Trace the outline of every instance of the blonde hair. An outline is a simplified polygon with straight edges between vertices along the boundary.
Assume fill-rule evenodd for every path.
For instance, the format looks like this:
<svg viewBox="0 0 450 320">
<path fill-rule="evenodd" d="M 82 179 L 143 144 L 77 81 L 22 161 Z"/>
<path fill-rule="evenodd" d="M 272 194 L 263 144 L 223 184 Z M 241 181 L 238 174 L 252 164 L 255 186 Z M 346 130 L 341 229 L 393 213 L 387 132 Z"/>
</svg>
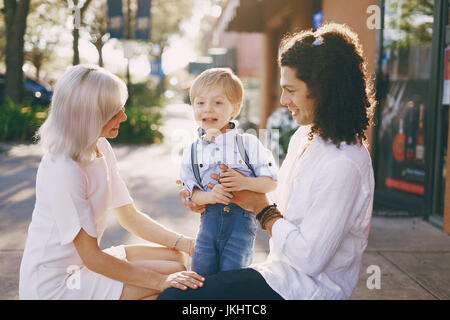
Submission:
<svg viewBox="0 0 450 320">
<path fill-rule="evenodd" d="M 217 87 L 222 89 L 226 97 L 235 108 L 230 120 L 238 115 L 242 106 L 242 104 L 244 89 L 242 82 L 229 68 L 212 68 L 204 71 L 198 76 L 195 79 L 190 89 L 190 96 L 191 104 L 193 104 L 196 97 L 212 87 Z"/>
<path fill-rule="evenodd" d="M 50 108 L 49 116 L 36 134 L 40 146 L 47 152 L 58 154 L 65 154 L 83 166 L 95 159 L 96 155 L 96 143 L 101 133 L 103 126 L 115 115 L 119 112 L 124 105 L 128 97 L 127 87 L 123 81 L 105 69 L 94 65 L 78 65 L 69 68 L 57 82 Z"/>
</svg>

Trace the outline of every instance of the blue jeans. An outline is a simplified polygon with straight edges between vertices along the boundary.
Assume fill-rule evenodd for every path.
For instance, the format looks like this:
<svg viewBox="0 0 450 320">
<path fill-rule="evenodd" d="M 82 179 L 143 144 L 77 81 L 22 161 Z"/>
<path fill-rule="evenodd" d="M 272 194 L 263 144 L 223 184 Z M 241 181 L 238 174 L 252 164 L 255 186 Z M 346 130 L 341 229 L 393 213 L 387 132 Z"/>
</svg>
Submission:
<svg viewBox="0 0 450 320">
<path fill-rule="evenodd" d="M 192 270 L 201 275 L 210 275 L 218 272 L 243 268 L 251 264 L 253 259 L 253 251 L 257 225 L 255 215 L 232 203 L 226 206 L 222 204 L 207 205 L 205 212 L 201 216 L 201 222 L 200 229 L 197 236 L 192 261 Z"/>
<path fill-rule="evenodd" d="M 241 269 L 221 272 L 210 276 L 205 276 L 204 286 L 194 289 L 181 290 L 176 288 L 169 288 L 164 291 L 158 296 L 158 300 L 283 300 L 283 298 L 269 286 L 261 274 L 255 270 L 250 268 Z"/>
</svg>

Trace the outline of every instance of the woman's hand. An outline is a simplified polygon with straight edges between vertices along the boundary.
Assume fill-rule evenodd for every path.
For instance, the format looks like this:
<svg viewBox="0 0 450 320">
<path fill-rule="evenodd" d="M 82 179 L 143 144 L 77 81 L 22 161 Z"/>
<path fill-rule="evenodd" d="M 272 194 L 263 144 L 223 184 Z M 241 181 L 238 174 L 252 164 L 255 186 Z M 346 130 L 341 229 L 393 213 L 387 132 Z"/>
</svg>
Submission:
<svg viewBox="0 0 450 320">
<path fill-rule="evenodd" d="M 237 191 L 233 192 L 233 197 L 232 202 L 236 204 L 245 210 L 254 213 L 255 215 L 262 211 L 266 206 L 270 205 L 270 203 L 266 195 L 266 194 L 245 190 Z"/>
<path fill-rule="evenodd" d="M 186 253 L 190 256 L 192 257 L 194 249 L 195 241 L 195 239 L 190 237 L 187 237 L 183 236 L 179 242 L 179 244 L 174 248 L 176 249 Z"/>
<path fill-rule="evenodd" d="M 189 286 L 189 288 L 196 289 L 203 286 L 203 281 L 205 280 L 203 277 L 192 271 L 182 271 L 180 272 L 174 273 L 163 277 L 161 282 L 159 288 L 158 288 L 161 292 L 168 288 L 172 287 L 180 289 L 185 291 Z"/>
</svg>

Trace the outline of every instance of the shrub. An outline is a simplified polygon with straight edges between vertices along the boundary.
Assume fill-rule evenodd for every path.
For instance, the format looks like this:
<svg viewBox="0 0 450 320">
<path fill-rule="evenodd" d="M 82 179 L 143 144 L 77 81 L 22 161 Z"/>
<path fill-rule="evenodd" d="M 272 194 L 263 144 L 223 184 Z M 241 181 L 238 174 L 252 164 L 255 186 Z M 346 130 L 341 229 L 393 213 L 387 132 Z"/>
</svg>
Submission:
<svg viewBox="0 0 450 320">
<path fill-rule="evenodd" d="M 162 133 L 159 130 L 162 123 L 162 116 L 157 107 L 144 107 L 132 105 L 133 106 L 126 107 L 125 110 L 128 119 L 120 125 L 119 134 L 115 139 L 110 142 L 117 143 L 145 144 L 158 143 L 162 141 L 163 137 Z"/>
<path fill-rule="evenodd" d="M 0 141 L 5 142 L 15 142 L 28 143 L 33 142 L 33 137 L 35 133 L 45 120 L 47 116 L 48 111 L 47 107 L 40 106 L 27 103 L 16 103 L 8 98 L 6 102 L 0 106 Z"/>
<path fill-rule="evenodd" d="M 130 105 L 134 106 L 149 107 L 162 107 L 166 103 L 164 96 L 165 95 L 159 94 L 155 84 L 149 80 L 145 82 L 137 83 L 131 85 L 130 92 Z"/>
<path fill-rule="evenodd" d="M 131 144 L 147 144 L 158 143 L 162 141 L 163 135 L 159 130 L 162 123 L 162 116 L 160 112 L 160 108 L 164 103 L 164 98 L 160 95 L 156 94 L 156 90 L 152 88 L 150 81 L 132 85 L 132 103 L 125 108 L 128 119 L 120 127 L 120 131 L 118 137 L 110 142 L 112 143 Z M 4 103 L 0 105 L 0 142 L 9 142 L 32 143 L 36 132 L 48 116 L 48 107 L 34 105 L 29 102 L 16 103 L 9 99 Z"/>
</svg>

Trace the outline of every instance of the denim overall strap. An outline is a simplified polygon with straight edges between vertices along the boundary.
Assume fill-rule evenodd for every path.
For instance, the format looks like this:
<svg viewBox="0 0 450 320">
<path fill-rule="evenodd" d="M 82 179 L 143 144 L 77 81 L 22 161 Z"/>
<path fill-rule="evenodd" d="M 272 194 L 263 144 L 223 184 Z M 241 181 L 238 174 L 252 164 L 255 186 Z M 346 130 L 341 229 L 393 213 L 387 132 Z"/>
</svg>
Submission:
<svg viewBox="0 0 450 320">
<path fill-rule="evenodd" d="M 202 186 L 201 179 L 199 171 L 197 155 L 197 148 L 198 140 L 197 140 L 191 144 L 191 163 L 194 175 L 199 185 Z"/>
<path fill-rule="evenodd" d="M 197 149 L 198 141 L 200 140 L 197 140 L 191 144 L 191 163 L 194 175 L 199 185 L 202 186 L 202 183 L 199 171 L 197 156 Z M 236 142 L 240 154 L 247 166 L 256 178 L 256 174 L 253 167 L 250 163 L 249 158 L 244 146 L 242 137 L 240 134 L 236 134 Z"/>
<path fill-rule="evenodd" d="M 247 166 L 251 171 L 254 176 L 256 177 L 256 175 L 253 167 L 250 163 L 248 155 L 246 151 L 243 143 L 243 139 L 241 135 L 240 134 L 236 134 L 236 142 L 241 156 L 244 160 Z"/>
</svg>

